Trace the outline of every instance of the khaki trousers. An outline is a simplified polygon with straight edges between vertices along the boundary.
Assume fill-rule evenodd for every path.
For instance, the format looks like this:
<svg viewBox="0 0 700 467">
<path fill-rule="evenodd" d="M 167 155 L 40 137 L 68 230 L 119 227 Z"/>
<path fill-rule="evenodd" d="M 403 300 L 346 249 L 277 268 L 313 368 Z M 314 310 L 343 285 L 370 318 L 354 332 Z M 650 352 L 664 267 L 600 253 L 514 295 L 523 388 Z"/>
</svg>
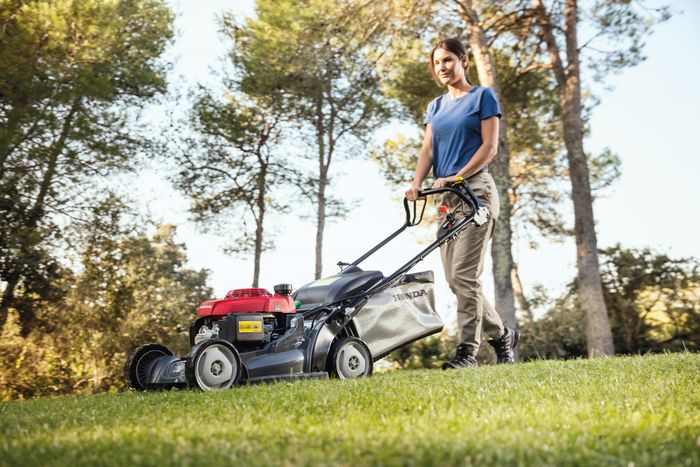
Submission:
<svg viewBox="0 0 700 467">
<path fill-rule="evenodd" d="M 502 321 L 495 309 L 483 296 L 480 278 L 488 242 L 492 234 L 499 211 L 499 198 L 493 178 L 488 172 L 481 172 L 470 177 L 467 181 L 474 192 L 488 208 L 490 213 L 488 222 L 481 226 L 471 222 L 459 235 L 456 239 L 441 246 L 440 251 L 446 279 L 450 288 L 457 298 L 457 316 L 459 332 L 459 343 L 466 345 L 468 352 L 475 356 L 479 348 L 482 331 L 490 339 L 496 339 L 502 336 L 504 329 Z M 437 199 L 438 203 L 445 204 L 457 219 L 466 214 L 461 211 L 459 198 L 455 194 L 448 193 Z M 438 213 L 438 227 L 444 222 L 446 214 Z"/>
</svg>

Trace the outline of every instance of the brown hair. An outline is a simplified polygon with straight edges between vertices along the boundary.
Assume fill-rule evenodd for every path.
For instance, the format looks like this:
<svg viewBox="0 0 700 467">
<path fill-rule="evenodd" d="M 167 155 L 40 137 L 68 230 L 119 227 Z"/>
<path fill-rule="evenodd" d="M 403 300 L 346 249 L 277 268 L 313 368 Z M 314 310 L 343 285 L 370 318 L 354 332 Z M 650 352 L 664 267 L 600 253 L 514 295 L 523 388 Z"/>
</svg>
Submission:
<svg viewBox="0 0 700 467">
<path fill-rule="evenodd" d="M 452 38 L 446 38 L 448 39 L 443 39 L 437 42 L 431 51 L 430 54 L 429 68 L 434 81 L 440 86 L 442 86 L 442 84 L 435 72 L 433 62 L 435 52 L 439 47 L 458 56 L 459 60 L 466 58 L 468 64 L 464 67 L 465 73 L 465 77 L 468 84 L 473 85 L 468 76 L 469 63 L 468 60 L 468 52 L 465 46 L 458 39 Z"/>
</svg>

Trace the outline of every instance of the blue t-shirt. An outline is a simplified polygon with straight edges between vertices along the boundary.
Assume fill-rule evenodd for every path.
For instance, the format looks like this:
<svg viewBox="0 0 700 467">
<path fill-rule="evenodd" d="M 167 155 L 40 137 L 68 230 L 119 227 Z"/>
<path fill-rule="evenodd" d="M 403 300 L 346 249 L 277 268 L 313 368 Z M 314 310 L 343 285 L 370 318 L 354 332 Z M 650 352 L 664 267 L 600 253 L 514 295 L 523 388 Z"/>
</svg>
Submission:
<svg viewBox="0 0 700 467">
<path fill-rule="evenodd" d="M 424 124 L 431 123 L 432 129 L 433 170 L 436 177 L 441 178 L 454 175 L 468 163 L 482 144 L 481 127 L 481 121 L 494 116 L 501 117 L 500 107 L 492 90 L 485 87 L 474 87 L 470 92 L 456 99 L 451 98 L 448 93 L 434 99 L 428 106 Z"/>
</svg>

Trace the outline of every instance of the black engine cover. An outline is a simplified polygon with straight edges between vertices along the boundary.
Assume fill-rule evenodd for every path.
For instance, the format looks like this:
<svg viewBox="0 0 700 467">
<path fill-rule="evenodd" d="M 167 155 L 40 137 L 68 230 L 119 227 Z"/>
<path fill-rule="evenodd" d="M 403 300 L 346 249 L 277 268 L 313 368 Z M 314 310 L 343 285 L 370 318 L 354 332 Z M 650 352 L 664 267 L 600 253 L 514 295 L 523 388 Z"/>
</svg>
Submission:
<svg viewBox="0 0 700 467">
<path fill-rule="evenodd" d="M 219 337 L 232 343 L 262 343 L 264 339 L 263 319 L 265 315 L 257 313 L 232 313 L 217 322 L 219 326 Z"/>
<path fill-rule="evenodd" d="M 350 266 L 343 270 L 339 274 L 321 279 L 301 287 L 293 294 L 293 298 L 300 301 L 303 307 L 316 306 L 324 304 L 328 304 L 367 290 L 382 279 L 384 275 L 379 271 L 364 271 L 356 266 Z"/>
</svg>

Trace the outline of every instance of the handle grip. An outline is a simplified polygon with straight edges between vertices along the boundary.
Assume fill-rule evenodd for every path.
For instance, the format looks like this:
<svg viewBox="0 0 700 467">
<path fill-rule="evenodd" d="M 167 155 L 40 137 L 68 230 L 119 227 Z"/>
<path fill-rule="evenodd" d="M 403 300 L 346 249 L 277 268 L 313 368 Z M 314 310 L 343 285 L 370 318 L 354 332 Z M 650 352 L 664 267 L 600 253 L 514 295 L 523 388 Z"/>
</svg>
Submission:
<svg viewBox="0 0 700 467">
<path fill-rule="evenodd" d="M 440 188 L 421 190 L 418 193 L 419 197 L 424 197 L 437 194 L 449 192 L 455 193 L 458 196 L 474 210 L 475 210 L 482 206 L 483 204 L 473 191 L 466 180 L 460 177 L 458 177 L 457 181 L 450 185 Z M 460 187 L 461 189 L 455 188 Z"/>
</svg>

